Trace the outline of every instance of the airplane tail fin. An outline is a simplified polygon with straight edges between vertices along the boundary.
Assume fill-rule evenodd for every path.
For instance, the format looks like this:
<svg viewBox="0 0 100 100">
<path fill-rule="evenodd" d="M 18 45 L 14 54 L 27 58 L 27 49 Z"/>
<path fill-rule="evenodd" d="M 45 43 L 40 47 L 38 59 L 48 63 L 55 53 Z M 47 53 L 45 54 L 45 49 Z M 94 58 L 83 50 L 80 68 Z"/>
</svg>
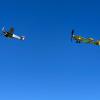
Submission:
<svg viewBox="0 0 100 100">
<path fill-rule="evenodd" d="M 2 32 L 6 32 L 5 27 L 3 27 L 2 30 Z"/>
</svg>

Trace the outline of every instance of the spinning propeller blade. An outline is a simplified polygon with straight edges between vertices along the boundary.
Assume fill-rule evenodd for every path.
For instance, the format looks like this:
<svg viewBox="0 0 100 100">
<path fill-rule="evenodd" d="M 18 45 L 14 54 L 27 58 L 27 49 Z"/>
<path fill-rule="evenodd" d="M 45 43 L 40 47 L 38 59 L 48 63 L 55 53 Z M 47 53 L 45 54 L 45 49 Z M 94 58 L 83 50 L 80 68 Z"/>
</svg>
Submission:
<svg viewBox="0 0 100 100">
<path fill-rule="evenodd" d="M 71 35 L 71 41 L 72 41 L 74 33 L 74 30 L 72 30 Z"/>
</svg>

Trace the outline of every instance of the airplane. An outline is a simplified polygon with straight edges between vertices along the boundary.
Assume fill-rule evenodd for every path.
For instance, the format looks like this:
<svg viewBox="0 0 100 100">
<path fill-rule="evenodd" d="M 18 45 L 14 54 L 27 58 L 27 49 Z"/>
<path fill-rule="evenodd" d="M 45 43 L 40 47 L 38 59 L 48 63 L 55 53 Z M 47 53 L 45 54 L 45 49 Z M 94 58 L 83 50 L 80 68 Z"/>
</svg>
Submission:
<svg viewBox="0 0 100 100">
<path fill-rule="evenodd" d="M 96 42 L 93 38 L 89 37 L 91 38 L 85 38 L 81 36 L 75 34 L 74 30 L 72 30 L 71 35 L 71 42 L 73 40 L 77 42 L 75 43 L 85 43 L 90 44 L 99 45 L 100 47 L 100 40 L 96 40 Z"/>
<path fill-rule="evenodd" d="M 8 30 L 10 31 L 6 31 L 5 27 L 3 27 L 2 30 L 2 35 L 3 35 L 8 38 L 12 38 L 10 39 L 14 38 L 20 40 L 25 40 L 25 36 L 19 36 L 15 34 L 14 33 L 14 28 L 12 27 Z"/>
</svg>

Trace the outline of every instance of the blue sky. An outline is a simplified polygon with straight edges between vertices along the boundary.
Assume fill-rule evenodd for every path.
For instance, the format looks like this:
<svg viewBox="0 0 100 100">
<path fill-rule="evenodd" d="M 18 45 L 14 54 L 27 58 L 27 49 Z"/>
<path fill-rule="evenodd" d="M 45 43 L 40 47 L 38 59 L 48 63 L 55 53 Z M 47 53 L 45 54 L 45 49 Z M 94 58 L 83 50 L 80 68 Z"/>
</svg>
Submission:
<svg viewBox="0 0 100 100">
<path fill-rule="evenodd" d="M 70 35 L 71 29 L 75 29 L 78 34 L 87 37 L 92 37 L 96 39 L 100 39 L 100 33 L 99 29 L 100 23 L 100 8 L 99 6 L 100 2 L 97 0 L 56 0 L 35 0 L 37 1 L 31 0 L 12 0 L 6 1 L 8 0 L 4 0 L 0 2 L 0 27 L 1 30 L 4 25 L 8 30 L 10 26 L 14 26 L 16 34 L 21 35 L 26 35 L 26 40 L 24 41 L 12 40 L 5 38 L 1 36 L 0 39 L 0 96 L 0 100 L 100 100 L 100 60 L 100 47 L 87 44 L 77 44 L 70 42 Z"/>
</svg>

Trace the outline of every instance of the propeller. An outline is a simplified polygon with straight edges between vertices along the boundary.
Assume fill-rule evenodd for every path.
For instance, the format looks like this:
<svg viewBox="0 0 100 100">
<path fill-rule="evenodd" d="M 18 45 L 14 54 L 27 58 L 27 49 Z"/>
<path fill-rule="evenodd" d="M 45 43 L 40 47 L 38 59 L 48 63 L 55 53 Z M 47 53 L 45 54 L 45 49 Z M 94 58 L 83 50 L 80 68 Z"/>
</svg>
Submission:
<svg viewBox="0 0 100 100">
<path fill-rule="evenodd" d="M 74 30 L 72 28 L 71 37 L 71 41 L 72 41 L 74 33 Z"/>
</svg>

